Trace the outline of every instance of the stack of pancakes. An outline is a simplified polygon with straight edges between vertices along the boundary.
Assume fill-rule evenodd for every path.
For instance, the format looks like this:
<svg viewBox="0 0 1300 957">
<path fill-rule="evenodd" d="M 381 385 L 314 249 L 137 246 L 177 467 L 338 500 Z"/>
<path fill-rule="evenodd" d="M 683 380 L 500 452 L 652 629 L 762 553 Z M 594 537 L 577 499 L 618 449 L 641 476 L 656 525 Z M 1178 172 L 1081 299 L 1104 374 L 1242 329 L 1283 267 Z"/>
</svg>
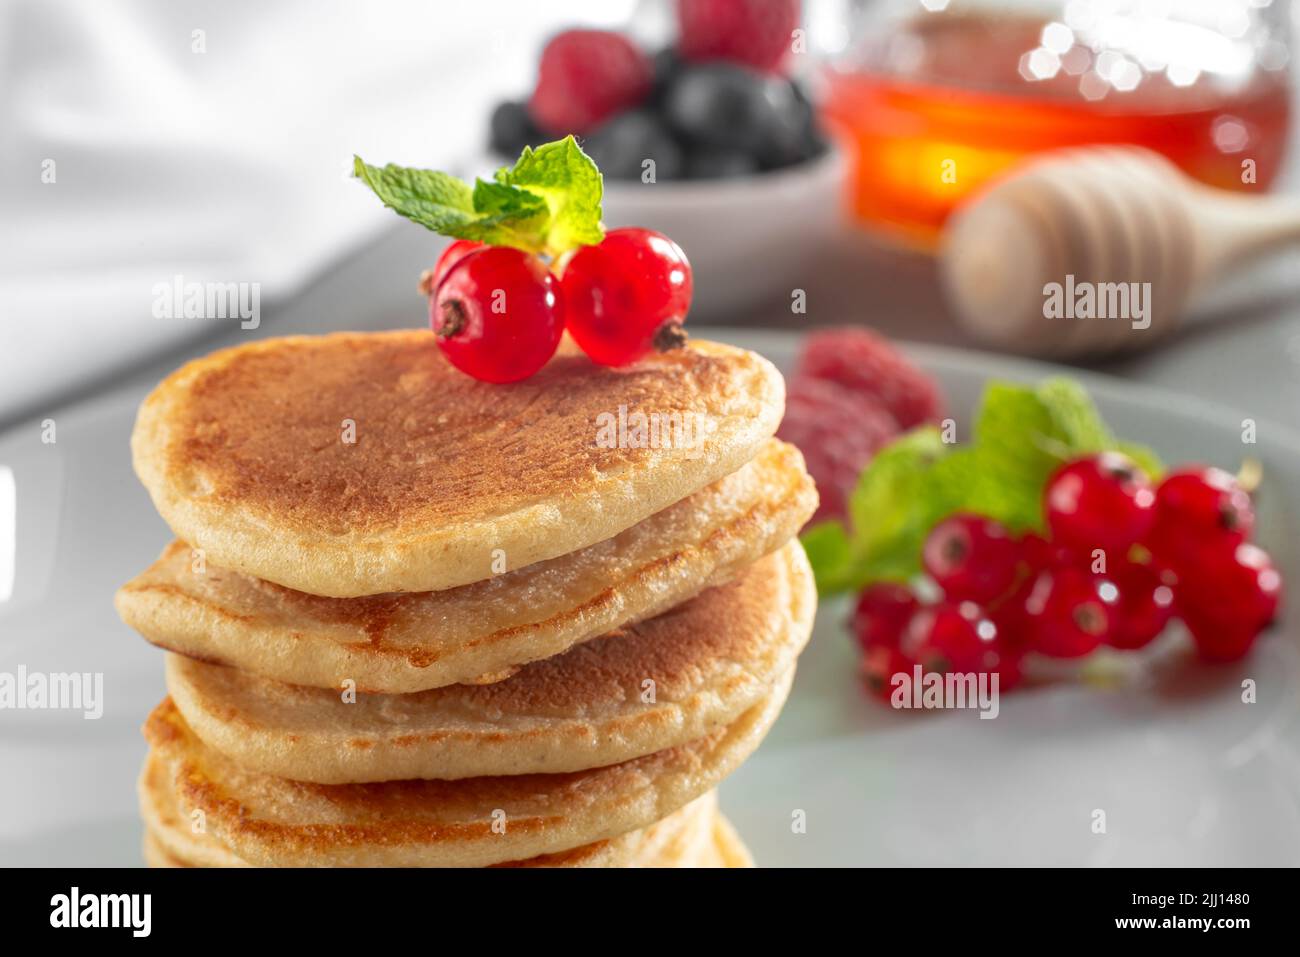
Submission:
<svg viewBox="0 0 1300 957">
<path fill-rule="evenodd" d="M 816 495 L 797 450 L 772 438 L 783 410 L 783 381 L 768 361 L 742 350 L 700 341 L 620 370 L 594 366 L 567 343 L 539 375 L 509 387 L 476 382 L 448 366 L 429 332 L 409 331 L 268 340 L 213 354 L 173 373 L 144 401 L 132 440 L 136 471 L 179 540 L 117 595 L 122 618 L 167 653 L 167 697 L 143 729 L 151 747 L 139 782 L 149 863 L 179 866 L 745 866 L 749 855 L 718 810 L 714 787 L 756 748 L 783 706 L 816 606 L 810 571 L 795 534 L 816 508 Z"/>
</svg>

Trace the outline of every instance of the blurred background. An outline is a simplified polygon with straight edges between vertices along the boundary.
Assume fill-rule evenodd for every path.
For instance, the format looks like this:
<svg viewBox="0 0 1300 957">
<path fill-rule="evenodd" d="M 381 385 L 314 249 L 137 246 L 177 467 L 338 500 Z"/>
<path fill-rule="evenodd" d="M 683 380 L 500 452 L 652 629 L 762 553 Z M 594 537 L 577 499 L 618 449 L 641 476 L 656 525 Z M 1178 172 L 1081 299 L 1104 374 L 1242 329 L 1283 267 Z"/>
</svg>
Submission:
<svg viewBox="0 0 1300 957">
<path fill-rule="evenodd" d="M 680 24 L 673 0 L 573 0 L 545 5 L 491 0 L 456 7 L 404 0 L 365 3 L 8 0 L 0 5 L 0 209 L 0 423 L 11 423 L 56 397 L 92 388 L 135 364 L 223 330 L 221 321 L 154 317 L 155 284 L 169 280 L 259 283 L 265 323 L 342 261 L 369 254 L 352 324 L 422 322 L 413 278 L 435 258 L 442 241 L 398 221 L 345 175 L 350 157 L 486 173 L 527 143 L 574 131 L 607 171 L 606 219 L 660 227 L 679 241 L 696 266 L 696 322 L 798 327 L 859 322 L 905 339 L 1035 352 L 1183 390 L 1212 388 L 1240 404 L 1299 403 L 1300 323 L 1291 308 L 1298 270 L 1284 233 L 1221 273 L 1162 295 L 1174 314 L 1156 333 L 1103 344 L 1022 335 L 1015 316 L 987 303 L 1014 299 L 1006 284 L 1027 284 L 1036 307 L 1038 274 L 1086 273 L 1098 247 L 1125 261 L 1106 278 L 1160 279 L 1133 262 L 1132 223 L 1075 224 L 1058 242 L 1074 257 L 1044 264 L 1039 242 L 1000 209 L 976 222 L 945 267 L 945 224 L 1000 176 L 1048 150 L 1097 143 L 1133 143 L 1160 153 L 1217 197 L 1287 191 L 1291 182 L 1292 6 L 1284 0 L 818 0 L 704 4 L 700 23 Z M 613 47 L 576 48 L 574 76 L 556 49 L 558 84 L 616 91 L 603 99 L 538 95 L 539 68 L 548 41 L 571 27 L 617 34 Z M 1139 181 L 1104 169 L 1096 206 Z M 1289 215 L 1274 202 L 1240 212 L 1248 222 Z M 1194 258 L 1178 247 L 1165 260 Z"/>
</svg>

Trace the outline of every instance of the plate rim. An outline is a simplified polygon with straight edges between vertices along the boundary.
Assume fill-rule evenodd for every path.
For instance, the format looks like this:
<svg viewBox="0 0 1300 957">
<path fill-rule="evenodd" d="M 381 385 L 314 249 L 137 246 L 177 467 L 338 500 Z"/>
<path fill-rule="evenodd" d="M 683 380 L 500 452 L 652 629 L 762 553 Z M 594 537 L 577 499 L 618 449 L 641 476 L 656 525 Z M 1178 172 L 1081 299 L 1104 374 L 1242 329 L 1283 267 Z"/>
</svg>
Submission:
<svg viewBox="0 0 1300 957">
<path fill-rule="evenodd" d="M 1024 382 L 1064 375 L 1078 381 L 1093 395 L 1102 394 L 1115 401 L 1135 400 L 1181 418 L 1193 418 L 1221 428 L 1239 430 L 1242 411 L 1233 405 L 1104 372 L 1041 360 L 970 348 L 918 342 L 890 337 L 889 342 L 925 369 L 945 368 L 985 379 L 1008 378 Z M 770 343 L 774 351 L 797 351 L 800 341 L 810 333 L 845 327 L 832 325 L 819 326 L 806 330 L 784 329 L 750 329 L 710 326 L 695 330 L 701 337 L 742 346 L 766 355 L 765 344 Z M 1259 445 L 1275 447 L 1291 456 L 1300 456 L 1300 431 L 1271 416 L 1248 415 L 1261 425 Z M 869 326 L 852 325 L 846 328 L 871 330 Z"/>
</svg>

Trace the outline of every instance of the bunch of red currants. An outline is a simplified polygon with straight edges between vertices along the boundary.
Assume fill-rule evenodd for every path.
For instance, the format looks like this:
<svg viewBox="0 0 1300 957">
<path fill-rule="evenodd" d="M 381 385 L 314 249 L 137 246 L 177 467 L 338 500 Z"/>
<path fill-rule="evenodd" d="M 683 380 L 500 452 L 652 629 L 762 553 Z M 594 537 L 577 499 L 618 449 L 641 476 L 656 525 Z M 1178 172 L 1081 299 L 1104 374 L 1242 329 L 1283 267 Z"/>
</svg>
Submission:
<svg viewBox="0 0 1300 957">
<path fill-rule="evenodd" d="M 1051 475 L 1042 494 L 1048 537 L 1030 534 L 1017 538 L 998 522 L 977 515 L 957 514 L 936 523 L 923 544 L 922 566 L 944 597 L 924 606 L 907 585 L 878 583 L 861 592 L 852 623 L 864 655 L 862 670 L 869 689 L 888 699 L 894 673 L 911 673 L 917 663 L 927 672 L 997 672 L 1001 691 L 1019 683 L 1023 656 L 1032 652 L 1059 658 L 1081 657 L 1104 645 L 1129 651 L 1150 644 L 1176 615 L 1185 623 L 1203 659 L 1226 662 L 1243 656 L 1278 612 L 1282 594 L 1282 578 L 1267 554 L 1249 541 L 1255 523 L 1251 498 L 1234 477 L 1217 468 L 1184 468 L 1170 473 L 1156 487 L 1126 455 L 1105 453 L 1070 462 Z"/>
<path fill-rule="evenodd" d="M 607 232 L 602 243 L 578 248 L 549 265 L 539 257 L 515 248 L 459 239 L 446 248 L 426 281 L 432 326 L 442 351 L 456 368 L 479 380 L 495 383 L 516 382 L 534 374 L 553 357 L 565 328 L 590 358 L 603 365 L 626 365 L 656 350 L 662 351 L 681 345 L 685 338 L 682 328 L 693 292 L 691 267 L 679 246 L 663 234 L 643 228 L 620 228 Z"/>
</svg>

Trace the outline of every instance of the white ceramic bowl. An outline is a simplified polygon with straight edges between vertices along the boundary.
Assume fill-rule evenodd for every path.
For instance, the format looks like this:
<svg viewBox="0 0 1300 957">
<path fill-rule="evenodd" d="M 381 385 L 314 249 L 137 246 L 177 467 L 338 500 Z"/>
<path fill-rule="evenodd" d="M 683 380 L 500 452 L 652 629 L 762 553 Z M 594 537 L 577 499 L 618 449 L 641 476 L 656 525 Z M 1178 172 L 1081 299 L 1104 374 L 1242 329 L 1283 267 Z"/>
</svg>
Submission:
<svg viewBox="0 0 1300 957">
<path fill-rule="evenodd" d="M 846 217 L 847 162 L 843 152 L 833 144 L 824 156 L 799 166 L 742 178 L 690 181 L 668 181 L 650 184 L 606 180 L 603 209 L 606 226 L 642 226 L 663 232 L 682 247 L 691 262 L 695 284 L 691 319 L 719 322 L 743 319 L 748 308 L 790 297 L 807 268 L 835 237 Z"/>
</svg>

